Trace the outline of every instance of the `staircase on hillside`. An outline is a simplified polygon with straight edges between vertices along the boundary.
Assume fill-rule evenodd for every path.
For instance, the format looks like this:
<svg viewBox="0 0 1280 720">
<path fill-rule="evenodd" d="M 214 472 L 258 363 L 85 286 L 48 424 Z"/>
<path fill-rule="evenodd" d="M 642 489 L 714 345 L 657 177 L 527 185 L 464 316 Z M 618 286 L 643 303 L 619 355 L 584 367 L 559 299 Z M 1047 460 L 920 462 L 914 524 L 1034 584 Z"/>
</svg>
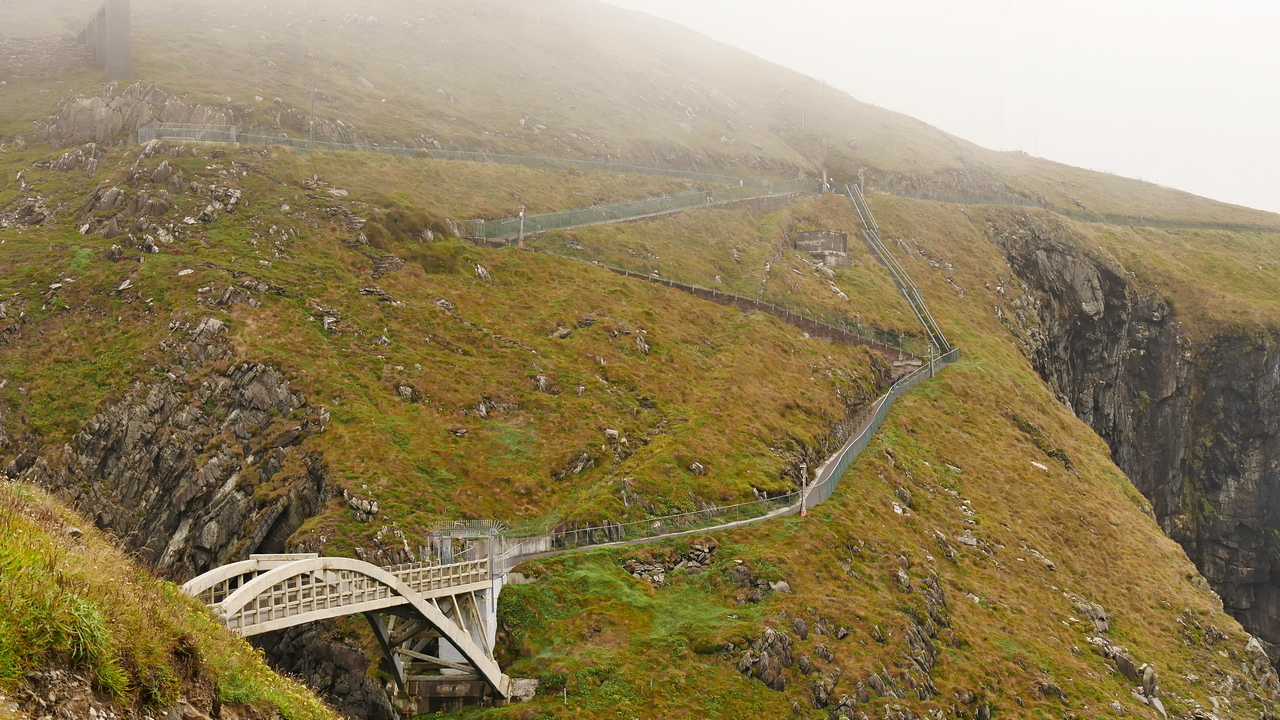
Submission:
<svg viewBox="0 0 1280 720">
<path fill-rule="evenodd" d="M 948 352 L 952 347 L 929 311 L 922 296 L 907 272 L 891 254 L 880 238 L 878 225 L 873 216 L 860 187 L 856 186 L 846 186 L 846 192 L 859 216 L 863 226 L 862 232 L 872 252 L 887 269 L 924 328 L 936 355 Z"/>
</svg>

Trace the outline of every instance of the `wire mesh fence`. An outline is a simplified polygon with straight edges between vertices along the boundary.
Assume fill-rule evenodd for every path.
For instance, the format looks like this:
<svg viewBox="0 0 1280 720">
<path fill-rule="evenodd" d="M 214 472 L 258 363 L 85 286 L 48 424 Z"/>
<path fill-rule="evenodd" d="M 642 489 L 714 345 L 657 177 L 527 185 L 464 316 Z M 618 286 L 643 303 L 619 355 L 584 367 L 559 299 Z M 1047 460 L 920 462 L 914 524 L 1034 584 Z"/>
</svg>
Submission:
<svg viewBox="0 0 1280 720">
<path fill-rule="evenodd" d="M 959 348 L 954 348 L 910 374 L 900 379 L 889 390 L 862 431 L 847 441 L 825 477 L 807 491 L 804 506 L 811 508 L 829 499 L 839 484 L 844 474 L 861 453 L 865 450 L 883 422 L 894 402 L 924 381 L 960 358 Z"/>
<path fill-rule="evenodd" d="M 667 536 L 680 533 L 696 531 L 740 521 L 757 519 L 775 512 L 797 507 L 800 495 L 797 490 L 783 495 L 735 505 L 710 507 L 702 510 L 664 516 L 626 523 L 607 523 L 602 525 L 568 529 L 551 534 L 551 547 L 555 550 L 561 550 Z"/>
<path fill-rule="evenodd" d="M 182 140 L 206 142 L 235 142 L 249 144 L 266 144 L 307 149 L 380 153 L 408 157 L 515 165 L 541 169 L 597 171 L 627 174 L 643 174 L 682 178 L 710 184 L 752 188 L 769 191 L 774 182 L 768 179 L 694 171 L 680 168 L 644 166 L 608 161 L 546 157 L 472 151 L 446 150 L 394 142 L 386 143 L 369 142 L 339 143 L 291 137 L 283 133 L 269 134 L 237 132 L 236 126 L 165 123 L 155 123 L 139 129 L 139 142 L 144 143 L 153 140 Z"/>
<path fill-rule="evenodd" d="M 558 229 L 632 219 L 729 202 L 796 194 L 808 190 L 816 190 L 818 181 L 793 180 L 758 186 L 734 186 L 658 196 L 632 201 L 529 216 L 475 221 L 469 226 L 477 236 L 489 239 L 506 239 Z"/>
<path fill-rule="evenodd" d="M 192 142 L 207 142 L 230 143 L 242 142 L 235 125 L 199 125 L 168 123 L 155 123 L 142 127 L 138 132 L 138 139 L 141 144 L 145 144 L 154 140 L 176 140 Z"/>
</svg>

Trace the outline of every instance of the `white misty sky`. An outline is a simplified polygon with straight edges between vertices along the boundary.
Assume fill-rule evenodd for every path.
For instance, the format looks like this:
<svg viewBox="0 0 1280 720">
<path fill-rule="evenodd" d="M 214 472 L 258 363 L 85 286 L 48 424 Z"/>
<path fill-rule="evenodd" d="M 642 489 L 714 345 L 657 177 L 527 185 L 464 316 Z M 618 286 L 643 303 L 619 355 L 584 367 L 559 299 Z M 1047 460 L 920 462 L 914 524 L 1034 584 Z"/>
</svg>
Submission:
<svg viewBox="0 0 1280 720">
<path fill-rule="evenodd" d="M 993 150 L 1016 150 L 1070 164 L 1147 180 L 1225 201 L 1280 213 L 1280 3 L 1267 0 L 811 0 L 605 0 L 609 3 L 666 18 L 837 87 L 862 101 L 910 115 Z"/>
</svg>

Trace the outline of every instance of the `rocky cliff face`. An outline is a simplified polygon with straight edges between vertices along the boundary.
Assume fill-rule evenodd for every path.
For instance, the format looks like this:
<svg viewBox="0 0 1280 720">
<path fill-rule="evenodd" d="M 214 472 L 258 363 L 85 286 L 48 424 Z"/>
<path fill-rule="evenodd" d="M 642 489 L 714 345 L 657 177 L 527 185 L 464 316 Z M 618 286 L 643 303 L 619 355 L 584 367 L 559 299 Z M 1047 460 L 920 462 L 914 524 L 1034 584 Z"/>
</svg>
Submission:
<svg viewBox="0 0 1280 720">
<path fill-rule="evenodd" d="M 1280 354 L 1276 337 L 1214 336 L 1193 346 L 1166 299 L 1141 289 L 1125 269 L 1083 250 L 1084 245 L 1063 222 L 1046 215 L 1004 210 L 993 215 L 987 231 L 1029 293 L 1001 310 L 1037 369 L 1073 411 L 1109 443 L 1114 458 L 1150 502 L 1161 527 L 1182 546 L 1223 599 L 1225 609 L 1273 648 L 1280 642 L 1280 520 L 1274 509 L 1280 494 Z"/>
<path fill-rule="evenodd" d="M 323 431 L 329 415 L 292 390 L 284 374 L 266 365 L 233 361 L 220 320 L 206 319 L 190 329 L 176 328 L 175 338 L 164 347 L 172 359 L 167 372 L 154 382 L 137 381 L 124 398 L 101 409 L 66 446 L 58 448 L 26 447 L 4 470 L 4 474 L 51 487 L 169 577 L 180 582 L 219 565 L 247 558 L 250 553 L 285 553 L 287 540 L 307 519 L 319 513 L 331 497 L 321 453 L 308 447 L 306 439 Z M 368 659 L 329 625 L 315 624 L 269 635 L 258 642 L 273 667 L 302 678 L 346 716 L 379 719 L 396 717 L 379 685 L 367 675 Z M 0 451 L 16 442 L 4 434 L 7 409 L 0 406 Z"/>
<path fill-rule="evenodd" d="M 274 368 L 243 362 L 225 371 L 198 375 L 172 372 L 154 383 L 137 382 L 124 399 L 100 410 L 67 445 L 40 453 L 27 451 L 8 467 L 9 474 L 56 489 L 92 518 L 100 528 L 112 530 L 129 547 L 177 581 L 183 581 L 215 566 L 245 558 L 253 552 L 283 552 L 287 538 L 328 501 L 325 467 L 318 453 L 301 449 L 302 440 L 323 429 L 327 414 L 290 390 L 287 380 Z M 191 332 L 191 341 L 178 351 L 219 356 L 219 346 L 207 342 L 220 334 L 220 322 L 210 319 Z"/>
<path fill-rule="evenodd" d="M 366 675 L 370 662 L 362 649 L 352 639 L 342 637 L 333 621 L 325 621 L 258 636 L 253 639 L 254 645 L 262 649 L 274 667 L 281 668 L 300 679 L 313 689 L 325 696 L 338 712 L 347 717 L 369 720 L 396 720 L 399 716 L 382 689 Z"/>
</svg>

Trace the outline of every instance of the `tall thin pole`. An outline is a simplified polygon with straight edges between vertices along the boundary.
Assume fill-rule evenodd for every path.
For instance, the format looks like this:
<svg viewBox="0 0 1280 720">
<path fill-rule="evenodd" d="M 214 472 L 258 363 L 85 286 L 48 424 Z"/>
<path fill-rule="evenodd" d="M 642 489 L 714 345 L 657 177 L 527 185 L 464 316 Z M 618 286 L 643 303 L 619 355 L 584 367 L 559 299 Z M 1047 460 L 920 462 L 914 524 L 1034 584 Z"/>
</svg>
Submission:
<svg viewBox="0 0 1280 720">
<path fill-rule="evenodd" d="M 309 127 L 308 149 L 313 151 L 313 143 L 315 120 L 315 100 L 316 90 L 314 82 L 311 94 L 311 107 Z"/>
</svg>

